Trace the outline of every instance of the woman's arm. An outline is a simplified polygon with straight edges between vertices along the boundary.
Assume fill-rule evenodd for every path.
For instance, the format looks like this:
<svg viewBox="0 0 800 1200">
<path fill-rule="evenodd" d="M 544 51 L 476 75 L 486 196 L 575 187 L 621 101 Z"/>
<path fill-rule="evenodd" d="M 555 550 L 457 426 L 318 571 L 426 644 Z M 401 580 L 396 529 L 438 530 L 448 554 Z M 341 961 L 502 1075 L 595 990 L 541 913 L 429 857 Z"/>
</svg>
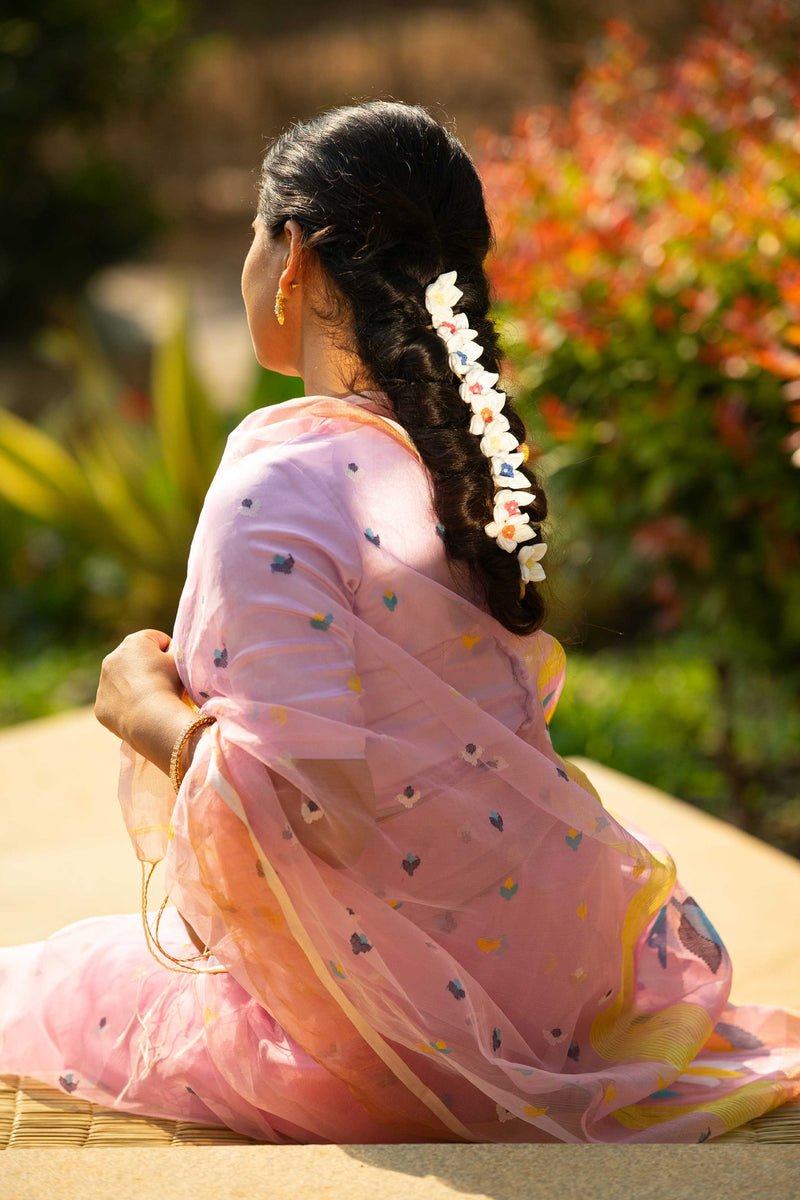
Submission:
<svg viewBox="0 0 800 1200">
<path fill-rule="evenodd" d="M 171 639 L 168 634 L 155 630 L 143 630 L 130 635 L 103 660 L 94 711 L 98 721 L 168 775 L 173 746 L 194 717 L 182 699 L 183 687 L 170 648 Z M 200 737 L 207 727 L 199 726 L 183 745 L 180 766 L 182 775 L 188 770 Z M 194 929 L 181 917 L 194 946 L 201 952 L 206 949 Z"/>
</svg>

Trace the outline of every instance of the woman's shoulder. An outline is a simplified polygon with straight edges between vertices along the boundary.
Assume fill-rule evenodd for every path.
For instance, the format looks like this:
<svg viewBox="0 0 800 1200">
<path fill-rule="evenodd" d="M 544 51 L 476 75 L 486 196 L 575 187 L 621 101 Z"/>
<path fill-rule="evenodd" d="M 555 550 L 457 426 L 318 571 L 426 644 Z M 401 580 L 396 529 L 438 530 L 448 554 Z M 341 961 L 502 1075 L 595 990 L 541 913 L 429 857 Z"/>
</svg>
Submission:
<svg viewBox="0 0 800 1200">
<path fill-rule="evenodd" d="M 338 491 L 342 485 L 371 478 L 375 481 L 390 473 L 396 477 L 398 469 L 408 478 L 415 464 L 419 473 L 424 473 L 420 458 L 409 437 L 398 423 L 366 406 L 332 397 L 304 396 L 249 413 L 229 435 L 220 466 L 220 474 L 280 478 L 289 468 L 310 474 L 316 486 L 331 485 Z"/>
</svg>

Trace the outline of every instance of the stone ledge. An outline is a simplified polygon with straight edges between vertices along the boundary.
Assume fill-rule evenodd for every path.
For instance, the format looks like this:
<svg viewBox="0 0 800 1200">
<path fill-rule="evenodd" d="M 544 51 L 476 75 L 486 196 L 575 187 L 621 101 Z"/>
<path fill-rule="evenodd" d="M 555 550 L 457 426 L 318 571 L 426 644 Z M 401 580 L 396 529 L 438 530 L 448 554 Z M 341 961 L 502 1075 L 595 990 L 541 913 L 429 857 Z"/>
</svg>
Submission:
<svg viewBox="0 0 800 1200">
<path fill-rule="evenodd" d="M 478 1200 L 631 1200 L 749 1200 L 760 1194 L 772 1200 L 797 1200 L 799 1159 L 797 1146 L 728 1146 L 715 1150 L 713 1144 L 693 1146 L 577 1146 L 449 1145 L 237 1147 L 136 1150 L 31 1150 L 3 1156 L 3 1200 L 164 1200 L 329 1200 L 453 1200 L 456 1196 Z"/>
</svg>

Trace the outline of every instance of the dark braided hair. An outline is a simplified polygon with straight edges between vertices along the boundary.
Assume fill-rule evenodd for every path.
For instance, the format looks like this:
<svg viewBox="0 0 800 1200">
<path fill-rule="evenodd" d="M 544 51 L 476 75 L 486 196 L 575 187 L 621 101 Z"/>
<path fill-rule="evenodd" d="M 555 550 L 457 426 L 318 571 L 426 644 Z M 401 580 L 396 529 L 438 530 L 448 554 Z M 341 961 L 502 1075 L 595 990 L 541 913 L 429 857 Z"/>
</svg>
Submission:
<svg viewBox="0 0 800 1200">
<path fill-rule="evenodd" d="M 455 270 L 462 297 L 458 303 L 483 349 L 479 365 L 486 371 L 499 372 L 499 338 L 489 317 L 490 293 L 483 263 L 494 242 L 479 174 L 462 144 L 421 106 L 378 100 L 335 109 L 290 127 L 271 144 L 263 162 L 258 212 L 273 239 L 282 234 L 286 220 L 293 218 L 301 226 L 304 246 L 316 251 L 333 304 L 324 319 L 346 321 L 351 345 L 378 390 L 387 393 L 395 416 L 415 445 L 432 480 L 434 506 L 442 527 L 445 551 L 458 574 L 466 571 L 476 596 L 496 619 L 515 634 L 529 634 L 542 625 L 545 605 L 533 582 L 522 588 L 517 553 L 503 551 L 483 528 L 493 517 L 495 488 L 490 461 L 480 450 L 480 438 L 468 431 L 472 412 L 459 393 L 460 380 L 450 368 L 446 346 L 433 327 L 425 303 L 425 287 L 443 272 Z M 527 510 L 538 537 L 548 506 L 541 486 L 525 463 L 521 469 L 536 497 Z M 525 443 L 525 426 L 508 398 L 503 409 L 516 440 Z"/>
</svg>

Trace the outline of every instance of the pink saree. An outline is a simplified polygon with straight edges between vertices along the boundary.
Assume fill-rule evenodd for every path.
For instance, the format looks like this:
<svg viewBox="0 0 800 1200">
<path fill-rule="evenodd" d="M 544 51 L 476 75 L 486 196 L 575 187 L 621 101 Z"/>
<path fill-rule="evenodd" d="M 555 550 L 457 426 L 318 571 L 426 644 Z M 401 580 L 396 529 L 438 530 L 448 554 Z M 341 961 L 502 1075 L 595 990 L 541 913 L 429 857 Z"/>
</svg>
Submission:
<svg viewBox="0 0 800 1200">
<path fill-rule="evenodd" d="M 193 955 L 179 911 L 213 950 L 194 975 L 150 954 L 138 915 L 80 921 L 43 942 L 0 950 L 0 1072 L 32 1075 L 82 1097 L 128 1111 L 225 1125 L 266 1142 L 701 1142 L 800 1095 L 800 1013 L 763 1005 L 730 1006 L 731 962 L 701 904 L 681 887 L 668 851 L 642 831 L 618 824 L 580 771 L 554 753 L 547 728 L 564 681 L 564 651 L 547 632 L 516 638 L 477 606 L 448 568 L 423 466 L 402 430 L 377 414 L 377 392 L 342 400 L 309 396 L 249 414 L 231 436 L 198 522 L 172 645 L 189 697 L 217 721 L 205 730 L 176 800 L 166 777 L 123 746 L 119 794 L 128 831 L 142 862 L 164 861 L 172 903 L 161 924 L 160 942 L 178 960 Z"/>
</svg>

